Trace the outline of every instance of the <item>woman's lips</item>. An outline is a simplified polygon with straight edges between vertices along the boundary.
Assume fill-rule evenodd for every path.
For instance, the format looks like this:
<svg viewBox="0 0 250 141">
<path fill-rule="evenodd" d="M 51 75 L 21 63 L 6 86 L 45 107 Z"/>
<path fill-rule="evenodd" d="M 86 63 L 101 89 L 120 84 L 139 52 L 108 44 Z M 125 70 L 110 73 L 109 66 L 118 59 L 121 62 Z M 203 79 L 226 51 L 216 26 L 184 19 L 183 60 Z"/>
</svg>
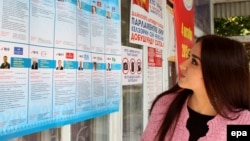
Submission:
<svg viewBox="0 0 250 141">
<path fill-rule="evenodd" d="M 181 78 L 185 77 L 181 72 L 179 75 L 179 78 Z"/>
</svg>

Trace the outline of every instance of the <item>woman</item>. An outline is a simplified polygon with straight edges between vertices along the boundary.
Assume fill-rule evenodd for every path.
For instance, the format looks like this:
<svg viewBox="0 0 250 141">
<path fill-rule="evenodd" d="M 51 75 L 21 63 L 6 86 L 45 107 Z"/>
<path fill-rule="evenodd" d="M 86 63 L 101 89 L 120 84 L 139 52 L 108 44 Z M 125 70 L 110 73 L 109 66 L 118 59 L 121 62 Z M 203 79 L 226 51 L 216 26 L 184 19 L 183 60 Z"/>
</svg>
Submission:
<svg viewBox="0 0 250 141">
<path fill-rule="evenodd" d="M 63 70 L 62 61 L 63 60 L 58 60 L 58 67 L 57 65 L 56 70 Z"/>
<path fill-rule="evenodd" d="M 150 118 L 147 126 L 141 138 L 141 141 L 189 141 L 225 141 L 227 138 L 227 125 L 234 124 L 250 124 L 250 76 L 249 71 L 248 58 L 245 50 L 241 43 L 230 39 L 213 35 L 206 35 L 199 38 L 190 52 L 190 57 L 180 65 L 180 71 L 178 83 L 174 87 L 158 96 L 153 103 L 150 112 Z"/>
</svg>

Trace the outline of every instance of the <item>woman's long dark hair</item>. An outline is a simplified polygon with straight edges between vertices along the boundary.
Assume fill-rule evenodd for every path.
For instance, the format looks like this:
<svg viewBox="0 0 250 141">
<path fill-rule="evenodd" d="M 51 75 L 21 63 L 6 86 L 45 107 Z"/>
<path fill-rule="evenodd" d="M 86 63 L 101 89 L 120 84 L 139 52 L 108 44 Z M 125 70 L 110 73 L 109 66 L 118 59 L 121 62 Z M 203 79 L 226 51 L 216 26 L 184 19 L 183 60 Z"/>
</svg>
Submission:
<svg viewBox="0 0 250 141">
<path fill-rule="evenodd" d="M 231 117 L 226 113 L 231 112 L 238 112 L 246 109 L 250 111 L 250 84 L 249 63 L 245 48 L 243 46 L 240 42 L 223 37 L 221 37 L 214 35 L 206 35 L 197 39 L 197 42 L 201 43 L 201 61 L 203 78 L 205 87 L 210 101 L 212 105 L 218 114 L 225 118 L 233 120 L 238 116 Z M 175 127 L 176 123 L 177 122 L 182 108 L 185 102 L 188 97 L 193 92 L 190 90 L 180 88 L 177 83 L 174 87 L 156 97 L 151 107 L 150 114 L 155 104 L 161 97 L 166 95 L 175 93 L 177 95 L 170 105 L 157 134 L 156 140 L 163 141 L 166 135 L 170 130 L 170 129 Z"/>
</svg>

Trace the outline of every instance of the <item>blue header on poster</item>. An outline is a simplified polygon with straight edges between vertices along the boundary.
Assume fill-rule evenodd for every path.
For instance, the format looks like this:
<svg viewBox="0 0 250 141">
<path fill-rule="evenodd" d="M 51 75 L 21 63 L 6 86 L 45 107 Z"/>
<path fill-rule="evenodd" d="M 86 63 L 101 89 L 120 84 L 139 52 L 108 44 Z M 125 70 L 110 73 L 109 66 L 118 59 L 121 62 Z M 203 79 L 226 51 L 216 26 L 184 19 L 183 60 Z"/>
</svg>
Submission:
<svg viewBox="0 0 250 141">
<path fill-rule="evenodd" d="M 106 10 L 100 9 L 99 8 L 99 12 L 101 16 L 106 17 Z"/>
<path fill-rule="evenodd" d="M 121 64 L 111 64 L 112 71 L 113 70 L 121 70 Z"/>
<path fill-rule="evenodd" d="M 91 62 L 83 62 L 83 69 L 90 69 L 90 71 L 93 67 L 93 63 Z"/>
<path fill-rule="evenodd" d="M 54 68 L 56 63 L 55 62 L 57 61 L 53 60 L 39 59 L 38 62 L 38 68 L 42 68 L 47 69 L 45 68 L 52 69 Z"/>
<path fill-rule="evenodd" d="M 64 68 L 67 69 L 77 69 L 78 67 L 78 62 L 76 61 L 64 61 Z"/>
<path fill-rule="evenodd" d="M 23 58 L 11 57 L 11 65 L 10 63 L 11 68 L 30 68 L 31 64 L 31 59 L 29 58 Z"/>
<path fill-rule="evenodd" d="M 106 64 L 104 63 L 97 63 L 97 70 L 105 70 L 106 68 Z"/>
<path fill-rule="evenodd" d="M 64 2 L 68 2 L 72 4 L 76 4 L 75 5 L 77 4 L 77 0 L 64 0 Z"/>
<path fill-rule="evenodd" d="M 82 2 L 81 7 L 81 9 L 86 11 L 91 12 L 91 5 L 90 5 L 86 3 Z"/>
</svg>

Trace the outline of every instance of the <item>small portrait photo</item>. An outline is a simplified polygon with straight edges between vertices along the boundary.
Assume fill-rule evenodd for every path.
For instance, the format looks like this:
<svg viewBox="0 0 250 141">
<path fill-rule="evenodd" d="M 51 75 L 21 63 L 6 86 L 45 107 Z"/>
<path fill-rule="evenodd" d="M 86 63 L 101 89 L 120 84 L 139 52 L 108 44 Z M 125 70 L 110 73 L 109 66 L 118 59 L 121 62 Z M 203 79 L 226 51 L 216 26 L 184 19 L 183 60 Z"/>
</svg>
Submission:
<svg viewBox="0 0 250 141">
<path fill-rule="evenodd" d="M 110 11 L 106 11 L 106 17 L 107 19 L 111 19 L 111 12 Z"/>
<path fill-rule="evenodd" d="M 57 70 L 63 70 L 63 67 L 62 60 L 58 60 L 57 63 L 56 71 Z"/>
<path fill-rule="evenodd" d="M 106 68 L 107 71 L 111 71 L 111 64 L 109 63 L 107 63 Z"/>
<path fill-rule="evenodd" d="M 81 0 L 77 0 L 77 5 L 78 9 L 81 9 Z"/>
<path fill-rule="evenodd" d="M 84 62 L 80 61 L 78 63 L 78 70 L 83 70 L 83 63 Z"/>
<path fill-rule="evenodd" d="M 31 69 L 33 69 L 37 70 L 38 68 L 38 60 L 35 58 L 34 57 L 31 61 Z"/>
<path fill-rule="evenodd" d="M 6 56 L 3 56 L 3 62 L 0 67 L 2 69 L 10 69 L 10 64 L 8 60 L 8 56 L 4 55 Z"/>
<path fill-rule="evenodd" d="M 96 6 L 91 6 L 91 12 L 92 14 L 96 14 Z"/>
<path fill-rule="evenodd" d="M 97 63 L 95 62 L 93 62 L 93 70 L 95 70 L 96 72 L 97 68 Z"/>
</svg>

